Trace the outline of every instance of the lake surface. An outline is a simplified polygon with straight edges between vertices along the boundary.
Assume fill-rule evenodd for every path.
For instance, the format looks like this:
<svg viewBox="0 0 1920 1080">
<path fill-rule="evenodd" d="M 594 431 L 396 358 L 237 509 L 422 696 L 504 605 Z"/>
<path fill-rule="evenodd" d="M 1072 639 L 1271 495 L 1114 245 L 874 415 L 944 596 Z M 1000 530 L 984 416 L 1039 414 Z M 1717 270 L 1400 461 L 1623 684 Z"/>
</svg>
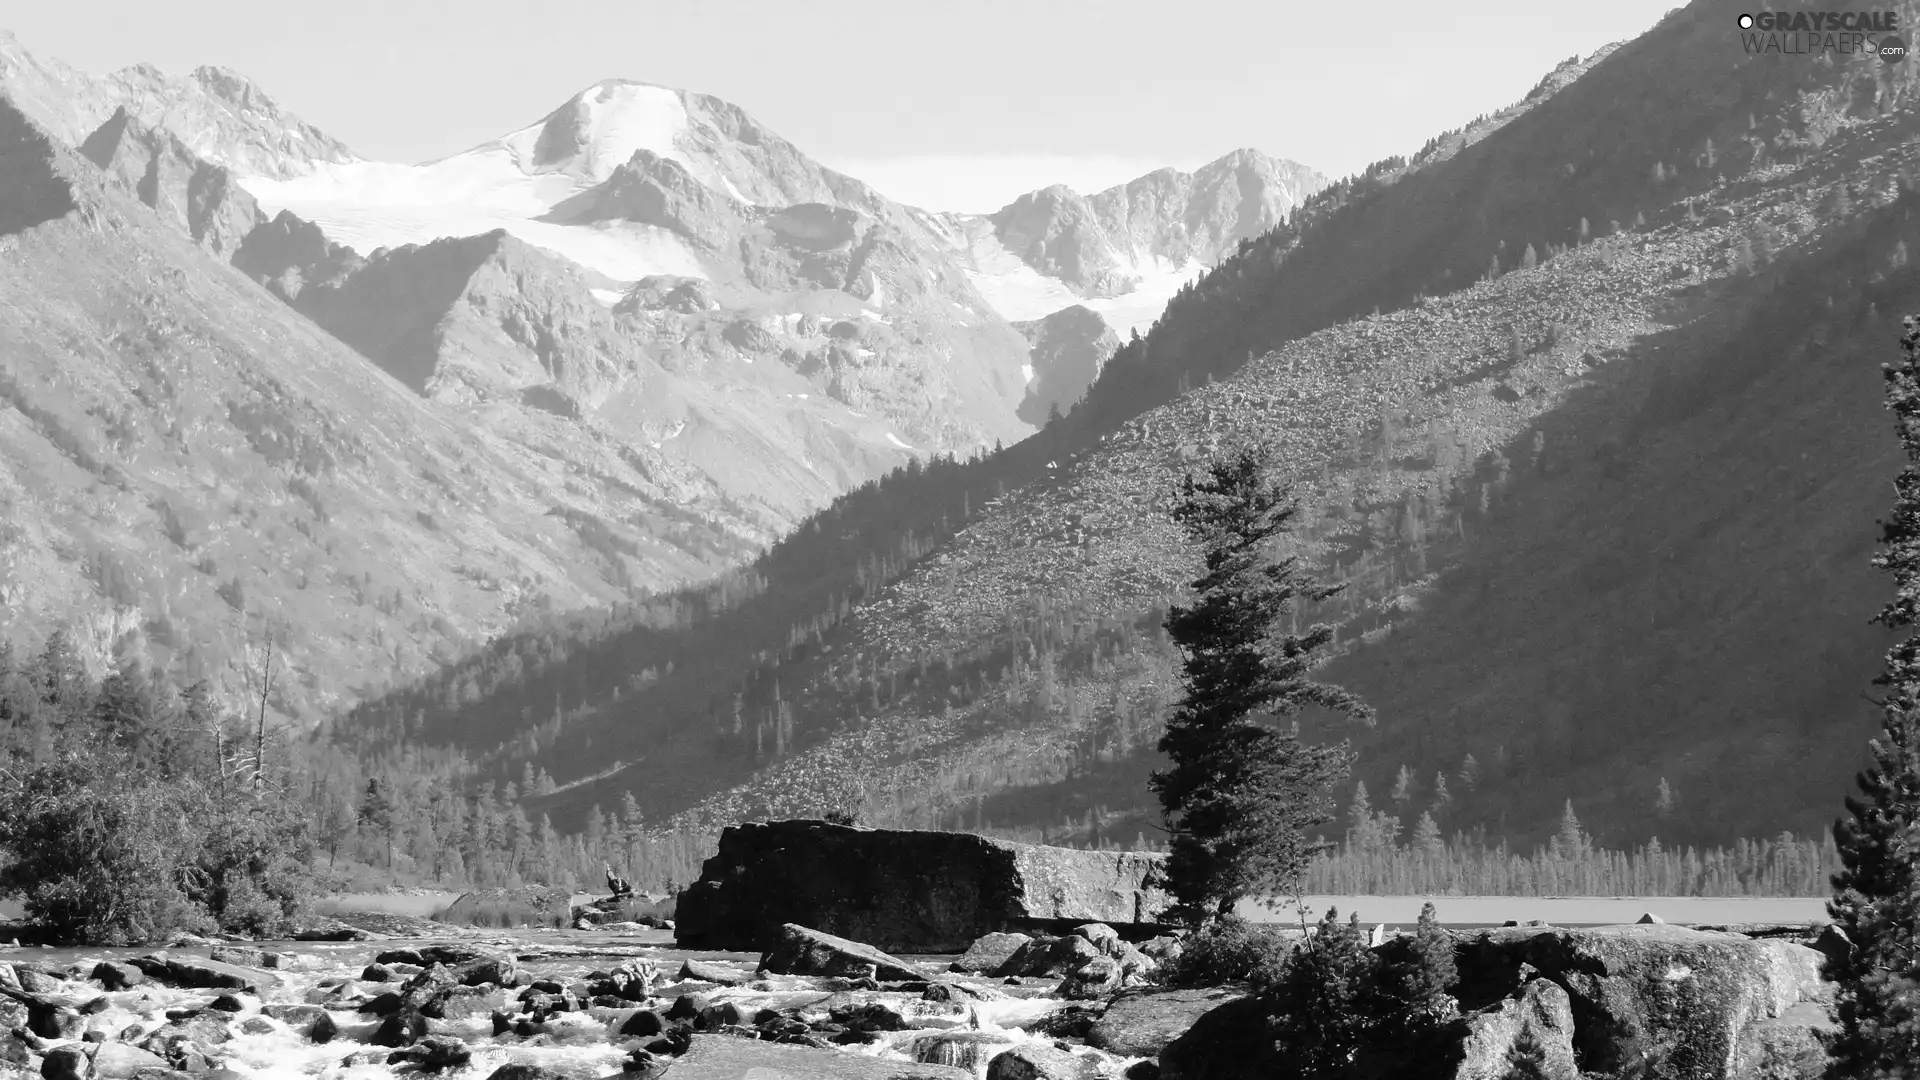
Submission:
<svg viewBox="0 0 1920 1080">
<path fill-rule="evenodd" d="M 1649 912 L 1670 923 L 1698 925 L 1749 923 L 1804 924 L 1827 921 L 1824 898 L 1619 897 L 1307 896 L 1308 922 L 1316 921 L 1331 905 L 1343 916 L 1356 912 L 1363 924 L 1407 925 L 1416 922 L 1423 903 L 1432 901 L 1441 924 L 1458 927 L 1498 926 L 1507 921 L 1541 920 L 1557 926 L 1609 925 L 1635 922 Z M 1254 901 L 1243 902 L 1238 913 L 1252 921 L 1294 923 L 1297 919 L 1290 900 L 1274 911 Z"/>
</svg>

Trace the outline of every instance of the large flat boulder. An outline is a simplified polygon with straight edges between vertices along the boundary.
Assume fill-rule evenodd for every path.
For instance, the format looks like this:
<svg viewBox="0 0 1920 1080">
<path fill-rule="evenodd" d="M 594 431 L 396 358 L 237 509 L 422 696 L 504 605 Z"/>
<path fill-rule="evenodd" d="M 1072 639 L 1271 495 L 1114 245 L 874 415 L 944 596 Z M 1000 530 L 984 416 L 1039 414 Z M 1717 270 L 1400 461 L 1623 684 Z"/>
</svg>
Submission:
<svg viewBox="0 0 1920 1080">
<path fill-rule="evenodd" d="M 1166 990 L 1154 988 L 1126 991 L 1116 996 L 1101 1017 L 1093 1023 L 1085 1039 L 1090 1045 L 1126 1057 L 1157 1057 L 1168 1044 L 1191 1029 L 1203 1014 L 1246 995 L 1246 989 L 1238 985 L 1206 988 Z"/>
<path fill-rule="evenodd" d="M 510 928 L 522 925 L 558 927 L 569 926 L 571 921 L 571 896 L 567 891 L 536 885 L 528 885 L 513 888 L 493 887 L 462 894 L 438 917 L 439 921 L 456 925 Z"/>
<path fill-rule="evenodd" d="M 821 1049 L 720 1035 L 694 1035 L 688 1052 L 673 1060 L 661 1080 L 741 1080 L 744 1076 L 770 1080 L 975 1080 L 972 1071 L 943 1065 L 887 1061 L 851 1051 Z"/>
<path fill-rule="evenodd" d="M 1130 936 L 1146 936 L 1162 928 L 1171 897 L 1166 893 L 1163 854 L 1076 850 L 1014 843 L 965 833 L 867 829 L 806 820 L 735 825 L 723 831 L 717 853 L 705 863 L 701 879 L 680 896 L 675 942 L 686 949 L 762 950 L 781 924 L 796 923 L 893 951 L 960 952 L 986 933 L 1011 930 L 1065 931 L 1083 923 L 1103 922 Z"/>
<path fill-rule="evenodd" d="M 926 979 L 926 973 L 871 946 L 794 924 L 784 924 L 777 932 L 768 950 L 762 957 L 760 967 L 770 973 L 821 976 L 860 977 L 871 966 L 874 978 L 883 981 L 913 981 Z"/>
<path fill-rule="evenodd" d="M 1457 995 L 1463 1014 L 1423 1046 L 1363 1046 L 1364 1075 L 1504 1080 L 1512 1047 L 1526 1033 L 1541 1051 L 1540 1074 L 1558 1080 L 1587 1076 L 1638 1076 L 1662 1080 L 1809 1080 L 1822 1074 L 1825 1042 L 1833 1026 L 1828 1013 L 1831 988 L 1819 979 L 1820 952 L 1798 942 L 1656 924 L 1586 928 L 1514 927 L 1456 935 Z M 1271 1003 L 1250 997 L 1228 1002 L 1198 1017 L 1188 1031 L 1165 1046 L 1159 1057 L 1162 1080 L 1249 1080 L 1275 1072 L 1287 1049 L 1275 1046 L 1267 1024 Z"/>
<path fill-rule="evenodd" d="M 1513 997 L 1528 965 L 1567 992 L 1573 1028 L 1572 1045 L 1586 1071 L 1611 1073 L 1630 1068 L 1652 1069 L 1651 1075 L 1682 1077 L 1741 1077 L 1755 1074 L 1761 1063 L 1794 1052 L 1785 1045 L 1808 1026 L 1794 1023 L 1797 1016 L 1822 1013 L 1831 989 L 1819 979 L 1819 952 L 1798 943 L 1659 924 L 1572 929 L 1510 928 L 1484 931 L 1461 940 L 1457 952 L 1463 1008 L 1492 1004 L 1483 995 L 1503 986 L 1500 998 Z"/>
</svg>

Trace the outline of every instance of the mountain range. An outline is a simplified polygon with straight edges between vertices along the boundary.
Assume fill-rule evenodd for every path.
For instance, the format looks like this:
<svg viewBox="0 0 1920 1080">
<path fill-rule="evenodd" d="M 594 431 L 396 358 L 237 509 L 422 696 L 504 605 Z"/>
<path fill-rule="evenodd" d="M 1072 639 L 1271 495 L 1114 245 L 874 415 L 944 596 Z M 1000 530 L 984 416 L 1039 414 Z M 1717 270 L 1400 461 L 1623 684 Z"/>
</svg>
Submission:
<svg viewBox="0 0 1920 1080">
<path fill-rule="evenodd" d="M 144 65 L 97 77 L 36 56 L 0 31 L 0 87 L 14 132 L 5 167 L 45 197 L 10 183 L 0 213 L 19 248 L 16 270 L 43 270 L 49 287 L 15 295 L 21 348 L 4 372 L 23 440 L 12 466 L 7 634 L 32 638 L 61 623 L 89 627 L 96 662 L 132 652 L 192 675 L 223 671 L 242 641 L 276 632 L 303 676 L 278 704 L 286 715 L 316 719 L 395 679 L 414 677 L 543 610 L 591 609 L 734 568 L 829 501 L 910 461 L 1015 441 L 1081 394 L 1118 339 L 1107 323 L 1056 317 L 1036 342 L 992 305 L 951 233 L 963 219 L 907 208 L 817 163 L 734 105 L 709 96 L 616 79 L 589 87 L 537 122 L 455 157 L 416 167 L 365 161 L 233 71 L 205 66 L 181 79 Z M 1317 174 L 1243 152 L 1235 181 L 1157 174 L 1169 234 L 1203 223 L 1187 254 L 1270 225 L 1294 203 L 1259 186 L 1280 172 L 1307 191 Z M 337 439 L 388 437 L 405 445 L 437 430 L 473 432 L 472 447 L 431 450 L 458 468 L 338 454 Z M 75 454 L 112 473 L 123 512 L 73 506 L 40 458 Z M 295 370 L 331 371 L 396 404 L 368 407 L 330 386 L 294 393 L 283 380 Z M 160 395 L 128 373 L 130 334 L 160 355 L 172 389 Z M 211 428 L 186 427 L 172 395 L 194 385 L 228 417 Z M 356 497 L 410 492 L 434 475 L 432 490 L 351 525 Z M 68 227 L 93 214 L 127 225 L 96 244 Z M 142 460 L 143 431 L 168 433 L 173 464 Z M 258 368 L 270 408 L 223 381 Z M 349 594 L 315 588 L 310 542 Z M 112 263 L 94 286 L 70 297 L 66 287 L 94 261 Z M 213 300 L 238 275 L 253 282 L 245 305 Z M 128 329 L 113 297 L 140 297 L 141 329 Z M 62 369 L 29 361 L 65 353 L 94 360 Z M 201 526 L 235 549 L 223 556 L 194 534 Z M 145 291 L 112 281 L 143 272 Z M 141 536 L 185 538 L 146 548 Z M 287 528 L 308 538 L 283 550 Z"/>
<path fill-rule="evenodd" d="M 1555 66 L 1523 100 L 1329 186 L 1176 293 L 1148 333 L 1119 345 L 1076 408 L 1017 447 L 838 505 L 754 564 L 764 585 L 750 597 L 707 594 L 706 615 L 668 633 L 657 617 L 607 625 L 556 661 L 556 629 L 510 640 L 348 720 L 363 737 L 418 709 L 425 744 L 469 748 L 503 781 L 530 769 L 555 781 L 527 804 L 565 824 L 626 797 L 698 830 L 746 816 L 815 813 L 862 800 L 886 821 L 1047 828 L 1052 836 L 1131 835 L 1151 818 L 1144 790 L 1157 722 L 1176 687 L 1160 619 L 1197 567 L 1165 513 L 1175 481 L 1211 454 L 1248 442 L 1267 447 L 1301 499 L 1297 550 L 1346 593 L 1308 617 L 1337 624 L 1339 655 L 1326 671 L 1381 707 L 1374 728 L 1333 727 L 1308 714 L 1302 728 L 1357 748 L 1359 776 L 1398 813 L 1527 843 L 1548 833 L 1568 799 L 1604 842 L 1723 842 L 1732 835 L 1816 834 L 1831 820 L 1875 718 L 1863 699 L 1884 637 L 1867 623 L 1885 589 L 1868 562 L 1896 455 L 1876 372 L 1911 289 L 1916 73 L 1866 57 L 1786 64 L 1742 55 L 1727 2 L 1695 0 L 1638 38 Z M 1095 293 L 1119 280 L 1094 261 L 1050 256 L 1046 230 L 1022 250 Z M 620 695 L 614 674 L 653 671 L 641 698 Z M 448 686 L 477 688 L 468 705 L 444 707 Z"/>
</svg>

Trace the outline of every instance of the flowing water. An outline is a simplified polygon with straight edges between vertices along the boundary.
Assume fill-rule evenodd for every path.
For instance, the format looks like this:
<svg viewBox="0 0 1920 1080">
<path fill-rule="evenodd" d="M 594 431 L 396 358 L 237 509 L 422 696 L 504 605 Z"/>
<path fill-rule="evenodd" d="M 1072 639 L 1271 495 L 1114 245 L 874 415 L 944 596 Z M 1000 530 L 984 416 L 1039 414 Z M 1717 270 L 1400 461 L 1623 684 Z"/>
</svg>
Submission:
<svg viewBox="0 0 1920 1080">
<path fill-rule="evenodd" d="M 380 951 L 449 940 L 448 937 L 368 942 L 254 942 L 245 946 L 292 955 L 294 966 L 268 972 L 279 984 L 263 988 L 264 1001 L 242 994 L 245 1010 L 231 1017 L 232 1041 L 207 1049 L 223 1066 L 244 1077 L 266 1080 L 383 1080 L 401 1073 L 383 1063 L 384 1050 L 366 1044 L 380 1022 L 353 1009 L 357 1001 L 399 987 L 399 983 L 358 982 L 354 999 L 323 1003 L 340 1030 L 332 1042 L 314 1045 L 283 1024 L 260 1015 L 262 1003 L 306 1003 L 310 992 L 358 976 Z M 796 1011 L 802 1020 L 825 1013 L 823 980 L 777 975 L 750 988 L 672 979 L 687 958 L 714 962 L 745 978 L 758 966 L 757 954 L 677 950 L 667 932 L 616 934 L 599 931 L 524 930 L 462 936 L 458 941 L 513 954 L 533 977 L 567 983 L 638 956 L 653 959 L 663 974 L 654 1006 L 664 1006 L 683 993 L 701 993 L 714 1003 L 737 1001 L 749 1016 L 761 1008 Z M 1049 997 L 1054 983 L 1035 980 L 1017 988 L 986 977 L 939 974 L 940 978 L 974 988 L 982 997 L 961 1006 L 922 1001 L 919 994 L 856 991 L 834 994 L 834 1003 L 883 1001 L 909 1019 L 912 1030 L 880 1033 L 880 1042 L 837 1051 L 903 1061 L 934 1054 L 926 1037 L 959 1030 L 979 1032 L 929 1059 L 966 1066 L 983 1078 L 990 1057 L 1009 1044 L 1046 1039 L 1023 1030 L 1066 1003 Z M 508 1062 L 541 1065 L 580 1080 L 617 1075 L 630 1050 L 649 1040 L 618 1037 L 616 1027 L 626 1014 L 600 1010 L 552 1014 L 545 1033 L 522 1039 L 510 1032 L 496 1037 L 488 1015 L 455 1021 L 429 1020 L 430 1033 L 457 1036 L 473 1051 L 472 1063 L 446 1076 L 479 1080 Z M 166 1021 L 166 1010 L 203 1006 L 225 991 L 177 988 L 150 980 L 129 990 L 107 993 L 108 1008 L 88 1018 L 88 1026 L 117 1035 L 134 1025 L 148 1032 Z M 0 947 L 0 963 L 24 961 L 83 969 L 57 996 L 76 1006 L 102 996 L 97 984 L 84 979 L 97 961 L 150 954 L 152 949 Z M 932 975 L 945 972 L 950 956 L 903 956 Z M 1116 1076 L 1134 1060 L 1099 1055 L 1102 1074 Z M 209 958 L 210 946 L 166 949 L 169 957 Z"/>
</svg>

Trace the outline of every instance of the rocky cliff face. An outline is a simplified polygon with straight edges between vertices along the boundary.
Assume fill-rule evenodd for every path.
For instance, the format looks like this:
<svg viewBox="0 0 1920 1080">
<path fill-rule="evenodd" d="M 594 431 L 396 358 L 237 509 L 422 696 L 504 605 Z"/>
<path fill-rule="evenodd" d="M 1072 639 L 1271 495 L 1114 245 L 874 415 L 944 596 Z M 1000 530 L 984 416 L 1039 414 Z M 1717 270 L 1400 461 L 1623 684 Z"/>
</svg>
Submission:
<svg viewBox="0 0 1920 1080">
<path fill-rule="evenodd" d="M 81 154 L 132 189 L 137 197 L 216 256 L 231 256 L 252 230 L 266 222 L 256 202 L 234 180 L 230 170 L 199 158 L 169 130 L 152 128 L 135 119 L 124 105 L 80 145 Z"/>
<path fill-rule="evenodd" d="M 1020 408 L 1021 418 L 1037 425 L 1044 424 L 1052 410 L 1068 411 L 1097 377 L 1101 367 L 1121 342 L 1107 321 L 1083 305 L 1073 305 L 1043 319 L 1014 324 L 1031 344 L 1032 377 Z"/>
<path fill-rule="evenodd" d="M 1238 150 L 1189 173 L 1166 168 L 1089 196 L 1058 185 L 1025 195 L 993 215 L 927 214 L 927 224 L 953 251 L 975 286 L 1006 317 L 1027 322 L 1081 302 L 1101 315 L 1123 337 L 1148 328 L 1180 286 L 1233 252 L 1241 241 L 1271 229 L 1306 198 L 1326 186 L 1327 178 L 1312 169 L 1251 150 Z"/>
</svg>

